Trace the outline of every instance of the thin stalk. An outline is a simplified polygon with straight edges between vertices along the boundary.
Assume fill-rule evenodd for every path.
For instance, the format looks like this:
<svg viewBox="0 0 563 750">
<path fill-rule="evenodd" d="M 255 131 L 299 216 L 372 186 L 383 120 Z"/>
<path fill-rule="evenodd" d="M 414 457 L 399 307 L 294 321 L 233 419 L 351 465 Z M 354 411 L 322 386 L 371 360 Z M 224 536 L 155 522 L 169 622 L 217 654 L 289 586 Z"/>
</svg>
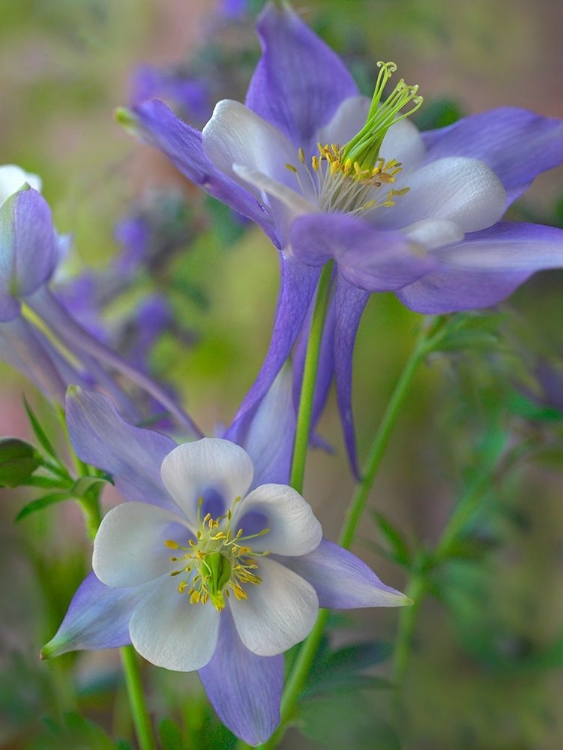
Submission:
<svg viewBox="0 0 563 750">
<path fill-rule="evenodd" d="M 376 435 L 369 454 L 362 480 L 351 501 L 343 526 L 339 542 L 344 548 L 349 548 L 353 541 L 386 447 L 401 410 L 418 367 L 431 348 L 429 338 L 434 329 L 430 326 L 424 326 L 413 351 L 396 385 Z M 302 645 L 286 684 L 282 701 L 280 726 L 269 741 L 262 746 L 263 750 L 273 750 L 281 740 L 295 712 L 299 697 L 304 687 L 324 632 L 329 613 L 322 609 L 312 631 Z"/>
<path fill-rule="evenodd" d="M 417 570 L 412 577 L 405 592 L 412 602 L 410 606 L 402 607 L 399 616 L 398 632 L 391 671 L 393 684 L 397 687 L 402 684 L 406 672 L 419 610 L 427 591 L 427 577 L 423 571 Z"/>
<path fill-rule="evenodd" d="M 434 551 L 426 554 L 424 558 L 430 565 L 415 563 L 406 593 L 413 601 L 412 606 L 403 608 L 400 615 L 398 635 L 393 660 L 392 675 L 396 690 L 397 706 L 400 706 L 400 690 L 405 677 L 411 652 L 417 620 L 421 605 L 429 590 L 429 575 L 435 567 L 448 558 L 452 549 L 478 509 L 483 497 L 493 481 L 499 469 L 498 463 L 504 450 L 505 441 L 502 437 L 496 445 L 494 450 L 489 457 L 485 469 L 469 486 L 452 513 L 448 522 Z M 512 453 L 506 459 L 509 466 Z"/>
<path fill-rule="evenodd" d="M 407 396 L 415 374 L 430 348 L 427 340 L 428 328 L 423 328 L 416 345 L 403 370 L 398 380 L 389 402 L 370 450 L 361 481 L 356 490 L 347 511 L 340 537 L 339 544 L 346 549 L 349 549 L 354 539 L 374 482 L 377 476 L 383 456 L 403 405 Z"/>
<path fill-rule="evenodd" d="M 329 302 L 333 263 L 328 263 L 324 267 L 319 280 L 310 331 L 304 367 L 297 421 L 290 480 L 290 485 L 301 494 L 303 488 L 306 459 L 309 440 L 315 388 L 324 323 Z"/>
<path fill-rule="evenodd" d="M 145 701 L 139 666 L 136 653 L 132 646 L 127 646 L 120 649 L 123 668 L 132 716 L 139 744 L 140 750 L 156 750 L 157 746 L 154 737 L 150 718 Z"/>
<path fill-rule="evenodd" d="M 99 493 L 96 493 L 95 496 L 79 498 L 78 501 L 83 513 L 85 525 L 89 539 L 94 540 L 101 522 L 101 510 L 100 506 Z"/>
</svg>

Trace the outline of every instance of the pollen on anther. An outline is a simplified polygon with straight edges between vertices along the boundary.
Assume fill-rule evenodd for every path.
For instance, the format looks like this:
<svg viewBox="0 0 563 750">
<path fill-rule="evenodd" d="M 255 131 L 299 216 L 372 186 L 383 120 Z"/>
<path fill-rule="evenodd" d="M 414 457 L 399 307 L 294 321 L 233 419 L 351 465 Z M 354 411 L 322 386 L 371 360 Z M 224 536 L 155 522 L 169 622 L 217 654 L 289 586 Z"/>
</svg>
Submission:
<svg viewBox="0 0 563 750">
<path fill-rule="evenodd" d="M 179 544 L 173 540 L 169 540 L 164 541 L 165 546 L 170 549 L 177 549 L 179 548 Z"/>
</svg>

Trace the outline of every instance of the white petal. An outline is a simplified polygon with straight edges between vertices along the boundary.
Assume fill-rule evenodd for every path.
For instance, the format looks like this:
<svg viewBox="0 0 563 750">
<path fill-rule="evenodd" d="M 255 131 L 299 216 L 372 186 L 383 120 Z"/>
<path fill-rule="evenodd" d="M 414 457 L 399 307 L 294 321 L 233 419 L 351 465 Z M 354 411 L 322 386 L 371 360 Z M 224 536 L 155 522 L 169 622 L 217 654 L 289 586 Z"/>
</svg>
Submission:
<svg viewBox="0 0 563 750">
<path fill-rule="evenodd" d="M 435 220 L 430 219 L 417 222 L 406 227 L 402 231 L 409 239 L 428 250 L 432 250 L 456 243 L 460 242 L 464 237 L 464 233 L 458 225 L 454 222 L 440 219 Z"/>
<path fill-rule="evenodd" d="M 397 177 L 397 186 L 408 175 L 418 168 L 425 156 L 426 150 L 422 137 L 416 126 L 407 118 L 391 126 L 383 140 L 379 155 L 387 161 L 394 159 L 402 164 L 402 170 Z"/>
<path fill-rule="evenodd" d="M 244 516 L 248 513 L 257 513 L 265 516 L 265 526 L 271 530 L 266 534 L 249 541 L 249 546 L 256 551 L 265 551 L 290 556 L 300 556 L 313 551 L 319 545 L 322 538 L 322 527 L 314 515 L 311 507 L 298 492 L 286 485 L 272 484 L 265 484 L 252 491 L 236 509 L 232 524 L 234 530 L 238 530 L 241 521 L 244 529 Z"/>
<path fill-rule="evenodd" d="M 263 580 L 258 586 L 250 584 L 244 587 L 249 599 L 240 601 L 231 595 L 229 602 L 237 631 L 243 643 L 250 651 L 261 656 L 273 656 L 283 652 L 304 639 L 310 632 L 316 620 L 318 612 L 318 599 L 315 591 L 311 585 L 299 576 L 284 566 L 272 560 L 262 558 L 259 562 L 258 574 Z"/>
<path fill-rule="evenodd" d="M 26 182 L 32 188 L 40 192 L 42 186 L 42 182 L 39 176 L 26 172 L 17 165 L 9 164 L 0 166 L 0 205 L 9 197 L 14 193 L 21 189 Z"/>
<path fill-rule="evenodd" d="M 203 667 L 210 661 L 216 648 L 221 614 L 210 604 L 190 604 L 188 595 L 177 592 L 177 580 L 165 577 L 155 583 L 151 594 L 137 606 L 130 620 L 129 629 L 132 644 L 141 655 L 154 665 L 177 671 L 193 671 Z"/>
<path fill-rule="evenodd" d="M 239 102 L 224 99 L 217 104 L 212 117 L 203 130 L 203 145 L 206 155 L 217 168 L 237 181 L 241 181 L 233 168 L 234 163 L 258 170 L 269 177 L 287 183 L 293 176 L 285 164 L 299 165 L 298 151 L 281 132 Z"/>
<path fill-rule="evenodd" d="M 104 516 L 94 542 L 93 569 L 100 581 L 108 586 L 123 587 L 137 586 L 155 579 L 172 570 L 174 565 L 170 562 L 171 551 L 163 543 L 170 538 L 183 545 L 190 535 L 184 520 L 164 509 L 146 503 L 128 502 L 113 508 Z"/>
<path fill-rule="evenodd" d="M 197 517 L 198 501 L 207 491 L 214 490 L 222 497 L 227 510 L 237 497 L 244 497 L 253 480 L 253 464 L 245 450 L 230 441 L 216 438 L 204 438 L 204 439 L 180 445 L 165 457 L 161 469 L 161 474 L 164 485 L 185 514 L 193 529 L 199 526 Z"/>
<path fill-rule="evenodd" d="M 289 211 L 287 219 L 290 220 L 300 215 L 311 213 L 319 211 L 318 205 L 305 198 L 302 194 L 297 192 L 278 181 L 269 177 L 258 170 L 236 163 L 233 167 L 233 171 L 240 177 L 240 181 L 255 188 L 261 192 L 280 201 Z"/>
<path fill-rule="evenodd" d="M 388 228 L 400 228 L 425 219 L 446 219 L 455 222 L 465 232 L 472 232 L 492 226 L 501 218 L 505 210 L 506 194 L 501 182 L 491 169 L 482 162 L 462 157 L 449 157 L 429 163 L 413 173 L 407 180 L 410 191 L 404 196 L 397 198 L 396 205 L 391 209 L 378 213 L 376 222 L 377 226 Z"/>
<path fill-rule="evenodd" d="M 331 121 L 326 125 L 321 128 L 318 132 L 317 141 L 323 145 L 328 145 L 335 144 L 342 147 L 349 141 L 362 129 L 365 124 L 371 103 L 370 99 L 364 96 L 355 96 L 345 99 L 339 106 Z"/>
</svg>

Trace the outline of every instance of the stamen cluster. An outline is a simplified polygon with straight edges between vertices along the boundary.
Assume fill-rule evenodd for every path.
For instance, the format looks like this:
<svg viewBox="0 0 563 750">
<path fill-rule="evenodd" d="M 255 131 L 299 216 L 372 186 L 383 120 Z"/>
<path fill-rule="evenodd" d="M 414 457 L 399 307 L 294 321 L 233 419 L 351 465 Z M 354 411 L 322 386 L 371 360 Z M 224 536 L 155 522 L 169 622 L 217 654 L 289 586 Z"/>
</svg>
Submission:
<svg viewBox="0 0 563 750">
<path fill-rule="evenodd" d="M 343 151 L 337 144 L 325 145 L 318 143 L 318 155 L 313 155 L 309 166 L 306 162 L 306 158 L 303 149 L 299 149 L 299 160 L 304 167 L 317 198 L 317 202 L 322 211 L 331 212 L 338 211 L 356 215 L 381 207 L 390 207 L 395 205 L 395 197 L 406 194 L 410 188 L 395 189 L 391 187 L 381 198 L 374 196 L 374 191 L 385 185 L 389 185 L 395 182 L 396 176 L 402 169 L 401 163 L 393 159 L 387 161 L 380 156 L 373 167 L 362 167 L 359 162 L 343 158 Z M 293 165 L 287 163 L 286 167 L 295 174 L 303 193 L 306 194 L 307 187 L 302 182 L 300 170 Z"/>
<path fill-rule="evenodd" d="M 171 572 L 170 576 L 186 575 L 177 588 L 179 594 L 188 594 L 190 604 L 205 604 L 210 600 L 215 608 L 219 611 L 223 610 L 231 591 L 238 600 L 248 599 L 243 586 L 247 584 L 259 585 L 263 580 L 254 572 L 259 568 L 255 557 L 267 556 L 270 552 L 254 552 L 250 546 L 240 543 L 269 533 L 268 528 L 252 535 L 245 535 L 241 527 L 234 533 L 230 526 L 233 515 L 232 508 L 226 514 L 215 519 L 208 513 L 201 521 L 200 512 L 203 501 L 201 497 L 198 506 L 198 519 L 200 526 L 194 539 L 190 539 L 187 546 L 181 546 L 175 541 L 170 539 L 163 542 L 168 549 L 184 551 L 182 556 L 171 556 L 170 562 L 180 562 L 182 567 Z M 235 499 L 233 506 L 240 501 L 240 497 Z"/>
</svg>

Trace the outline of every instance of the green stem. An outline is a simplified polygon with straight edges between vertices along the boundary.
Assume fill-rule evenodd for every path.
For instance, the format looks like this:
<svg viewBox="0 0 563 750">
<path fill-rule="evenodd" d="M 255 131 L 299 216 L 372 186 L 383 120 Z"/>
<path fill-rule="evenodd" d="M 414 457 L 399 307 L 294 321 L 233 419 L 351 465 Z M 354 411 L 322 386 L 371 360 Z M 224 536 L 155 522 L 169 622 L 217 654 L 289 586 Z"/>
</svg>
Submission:
<svg viewBox="0 0 563 750">
<path fill-rule="evenodd" d="M 120 649 L 122 662 L 133 720 L 139 743 L 140 750 L 156 750 L 157 746 L 153 734 L 151 722 L 144 696 L 140 672 L 136 652 L 132 646 L 127 646 Z"/>
<path fill-rule="evenodd" d="M 429 338 L 434 329 L 432 325 L 424 325 L 416 345 L 396 385 L 378 430 L 370 451 L 362 481 L 353 497 L 346 516 L 339 542 L 345 548 L 349 548 L 353 542 L 358 526 L 391 434 L 407 395 L 418 366 L 431 348 Z M 262 746 L 263 750 L 272 750 L 277 746 L 294 714 L 299 697 L 304 687 L 324 632 L 329 612 L 322 610 L 312 631 L 302 645 L 286 684 L 282 701 L 280 726 L 270 740 Z"/>
<path fill-rule="evenodd" d="M 83 512 L 86 529 L 89 539 L 94 540 L 101 522 L 101 511 L 99 497 L 99 492 L 94 495 L 95 496 L 78 498 L 78 501 Z"/>
<path fill-rule="evenodd" d="M 397 686 L 401 685 L 406 671 L 412 645 L 416 622 L 419 610 L 427 591 L 428 582 L 424 571 L 419 569 L 414 572 L 405 593 L 412 601 L 412 605 L 401 608 L 399 619 L 398 632 L 391 671 L 393 683 Z"/>
<path fill-rule="evenodd" d="M 392 674 L 396 692 L 397 706 L 400 706 L 400 694 L 409 661 L 418 614 L 422 603 L 429 589 L 429 573 L 439 564 L 447 559 L 459 538 L 478 509 L 484 495 L 491 484 L 498 469 L 498 462 L 504 450 L 505 444 L 504 436 L 500 435 L 487 461 L 487 465 L 469 486 L 452 513 L 435 550 L 422 556 L 414 563 L 412 575 L 406 593 L 413 601 L 412 606 L 403 608 L 400 615 L 398 635 L 393 660 Z"/>
<path fill-rule="evenodd" d="M 404 368 L 397 382 L 370 450 L 361 482 L 356 491 L 347 512 L 339 540 L 339 544 L 346 549 L 350 547 L 353 541 L 384 454 L 401 409 L 407 396 L 415 374 L 430 348 L 428 341 L 429 328 L 425 326 L 422 330 L 415 347 Z"/>
<path fill-rule="evenodd" d="M 303 489 L 306 459 L 310 433 L 311 420 L 321 344 L 325 318 L 328 307 L 333 263 L 328 263 L 323 269 L 319 280 L 315 304 L 311 324 L 304 367 L 296 429 L 290 480 L 290 485 L 296 490 L 301 493 Z"/>
</svg>

